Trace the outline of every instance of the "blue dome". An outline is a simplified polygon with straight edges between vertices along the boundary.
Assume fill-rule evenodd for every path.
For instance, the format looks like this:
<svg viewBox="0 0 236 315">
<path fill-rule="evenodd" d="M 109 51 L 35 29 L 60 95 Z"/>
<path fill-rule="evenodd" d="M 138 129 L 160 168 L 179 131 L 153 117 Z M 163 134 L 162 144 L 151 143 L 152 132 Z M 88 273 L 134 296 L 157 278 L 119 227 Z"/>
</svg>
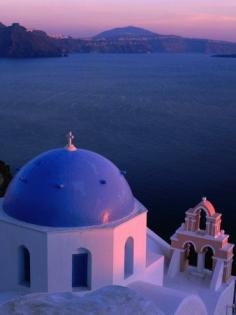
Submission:
<svg viewBox="0 0 236 315">
<path fill-rule="evenodd" d="M 25 165 L 17 174 L 10 185 L 5 196 L 3 206 L 4 211 L 10 216 L 22 221 L 38 225 L 58 227 L 77 227 L 99 225 L 118 220 L 128 216 L 134 211 L 135 204 L 133 195 L 127 182 L 117 167 L 111 162 L 98 154 L 82 149 L 76 149 L 71 151 L 66 148 L 62 148 L 49 151 L 40 155 Z"/>
</svg>

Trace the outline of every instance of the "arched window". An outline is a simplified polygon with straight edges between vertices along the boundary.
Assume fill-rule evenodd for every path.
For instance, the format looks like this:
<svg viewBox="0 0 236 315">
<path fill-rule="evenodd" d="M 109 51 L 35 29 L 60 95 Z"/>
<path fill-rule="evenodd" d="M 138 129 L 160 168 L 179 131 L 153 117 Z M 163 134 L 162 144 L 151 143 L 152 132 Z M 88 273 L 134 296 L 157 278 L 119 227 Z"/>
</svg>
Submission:
<svg viewBox="0 0 236 315">
<path fill-rule="evenodd" d="M 191 242 L 187 242 L 189 243 L 186 243 L 184 247 L 185 249 L 185 259 L 188 259 L 189 263 L 189 265 L 193 266 L 197 266 L 197 254 L 195 250 L 194 246 Z"/>
<path fill-rule="evenodd" d="M 82 248 L 78 250 L 78 253 L 73 254 L 72 257 L 72 287 L 75 288 L 85 288 L 90 289 L 91 287 L 91 278 L 92 262 L 92 258 L 91 253 L 86 249 L 82 249 Z"/>
<path fill-rule="evenodd" d="M 24 246 L 21 246 L 19 249 L 19 284 L 27 286 L 30 286 L 31 279 L 30 266 L 30 253 L 28 249 Z"/>
<path fill-rule="evenodd" d="M 133 274 L 134 270 L 134 241 L 132 237 L 129 237 L 126 242 L 125 244 L 124 255 L 124 278 L 127 278 Z"/>
</svg>

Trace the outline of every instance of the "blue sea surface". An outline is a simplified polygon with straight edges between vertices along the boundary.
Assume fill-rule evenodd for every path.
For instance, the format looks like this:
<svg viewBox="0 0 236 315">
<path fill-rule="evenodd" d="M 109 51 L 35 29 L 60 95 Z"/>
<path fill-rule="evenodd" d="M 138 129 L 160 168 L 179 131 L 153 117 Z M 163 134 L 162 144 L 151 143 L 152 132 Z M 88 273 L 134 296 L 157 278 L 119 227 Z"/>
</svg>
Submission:
<svg viewBox="0 0 236 315">
<path fill-rule="evenodd" d="M 236 59 L 212 58 L 206 55 L 186 54 L 114 55 L 96 54 L 76 54 L 65 58 L 13 60 L 0 59 L 0 159 L 8 163 L 14 172 L 30 159 L 44 151 L 66 145 L 66 133 L 71 129 L 76 136 L 75 143 L 80 147 L 95 151 L 109 158 L 122 170 L 127 170 L 127 178 L 135 195 L 149 210 L 148 225 L 167 240 L 184 220 L 185 211 L 199 202 L 204 195 L 214 203 L 218 211 L 223 213 L 223 228 L 232 235 L 231 240 L 236 242 Z"/>
</svg>

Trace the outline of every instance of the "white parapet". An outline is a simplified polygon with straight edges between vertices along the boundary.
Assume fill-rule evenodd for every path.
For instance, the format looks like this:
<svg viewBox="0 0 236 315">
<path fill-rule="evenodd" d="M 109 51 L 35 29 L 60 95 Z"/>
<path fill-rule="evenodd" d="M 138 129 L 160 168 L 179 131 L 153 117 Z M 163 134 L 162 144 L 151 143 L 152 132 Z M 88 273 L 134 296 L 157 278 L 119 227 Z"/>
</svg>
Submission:
<svg viewBox="0 0 236 315">
<path fill-rule="evenodd" d="M 168 270 L 167 275 L 167 277 L 172 278 L 174 278 L 180 271 L 181 254 L 182 251 L 179 249 L 174 249 L 173 252 L 172 256 Z"/>
<path fill-rule="evenodd" d="M 224 267 L 224 261 L 219 259 L 218 258 L 214 269 L 212 278 L 210 286 L 211 289 L 215 291 L 221 287 L 222 283 Z"/>
</svg>

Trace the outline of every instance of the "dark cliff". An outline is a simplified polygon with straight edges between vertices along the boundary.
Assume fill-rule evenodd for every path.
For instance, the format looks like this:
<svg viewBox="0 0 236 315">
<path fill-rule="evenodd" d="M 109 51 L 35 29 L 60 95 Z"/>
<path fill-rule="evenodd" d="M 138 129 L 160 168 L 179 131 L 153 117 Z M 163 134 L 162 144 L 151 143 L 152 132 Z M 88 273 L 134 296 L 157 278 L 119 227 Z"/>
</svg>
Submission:
<svg viewBox="0 0 236 315">
<path fill-rule="evenodd" d="M 37 57 L 54 57 L 61 56 L 62 52 L 61 48 L 56 46 L 53 40 L 45 33 L 41 31 L 29 31 L 17 23 L 15 23 L 8 27 L 0 23 L 0 57 L 20 58 Z"/>
</svg>

